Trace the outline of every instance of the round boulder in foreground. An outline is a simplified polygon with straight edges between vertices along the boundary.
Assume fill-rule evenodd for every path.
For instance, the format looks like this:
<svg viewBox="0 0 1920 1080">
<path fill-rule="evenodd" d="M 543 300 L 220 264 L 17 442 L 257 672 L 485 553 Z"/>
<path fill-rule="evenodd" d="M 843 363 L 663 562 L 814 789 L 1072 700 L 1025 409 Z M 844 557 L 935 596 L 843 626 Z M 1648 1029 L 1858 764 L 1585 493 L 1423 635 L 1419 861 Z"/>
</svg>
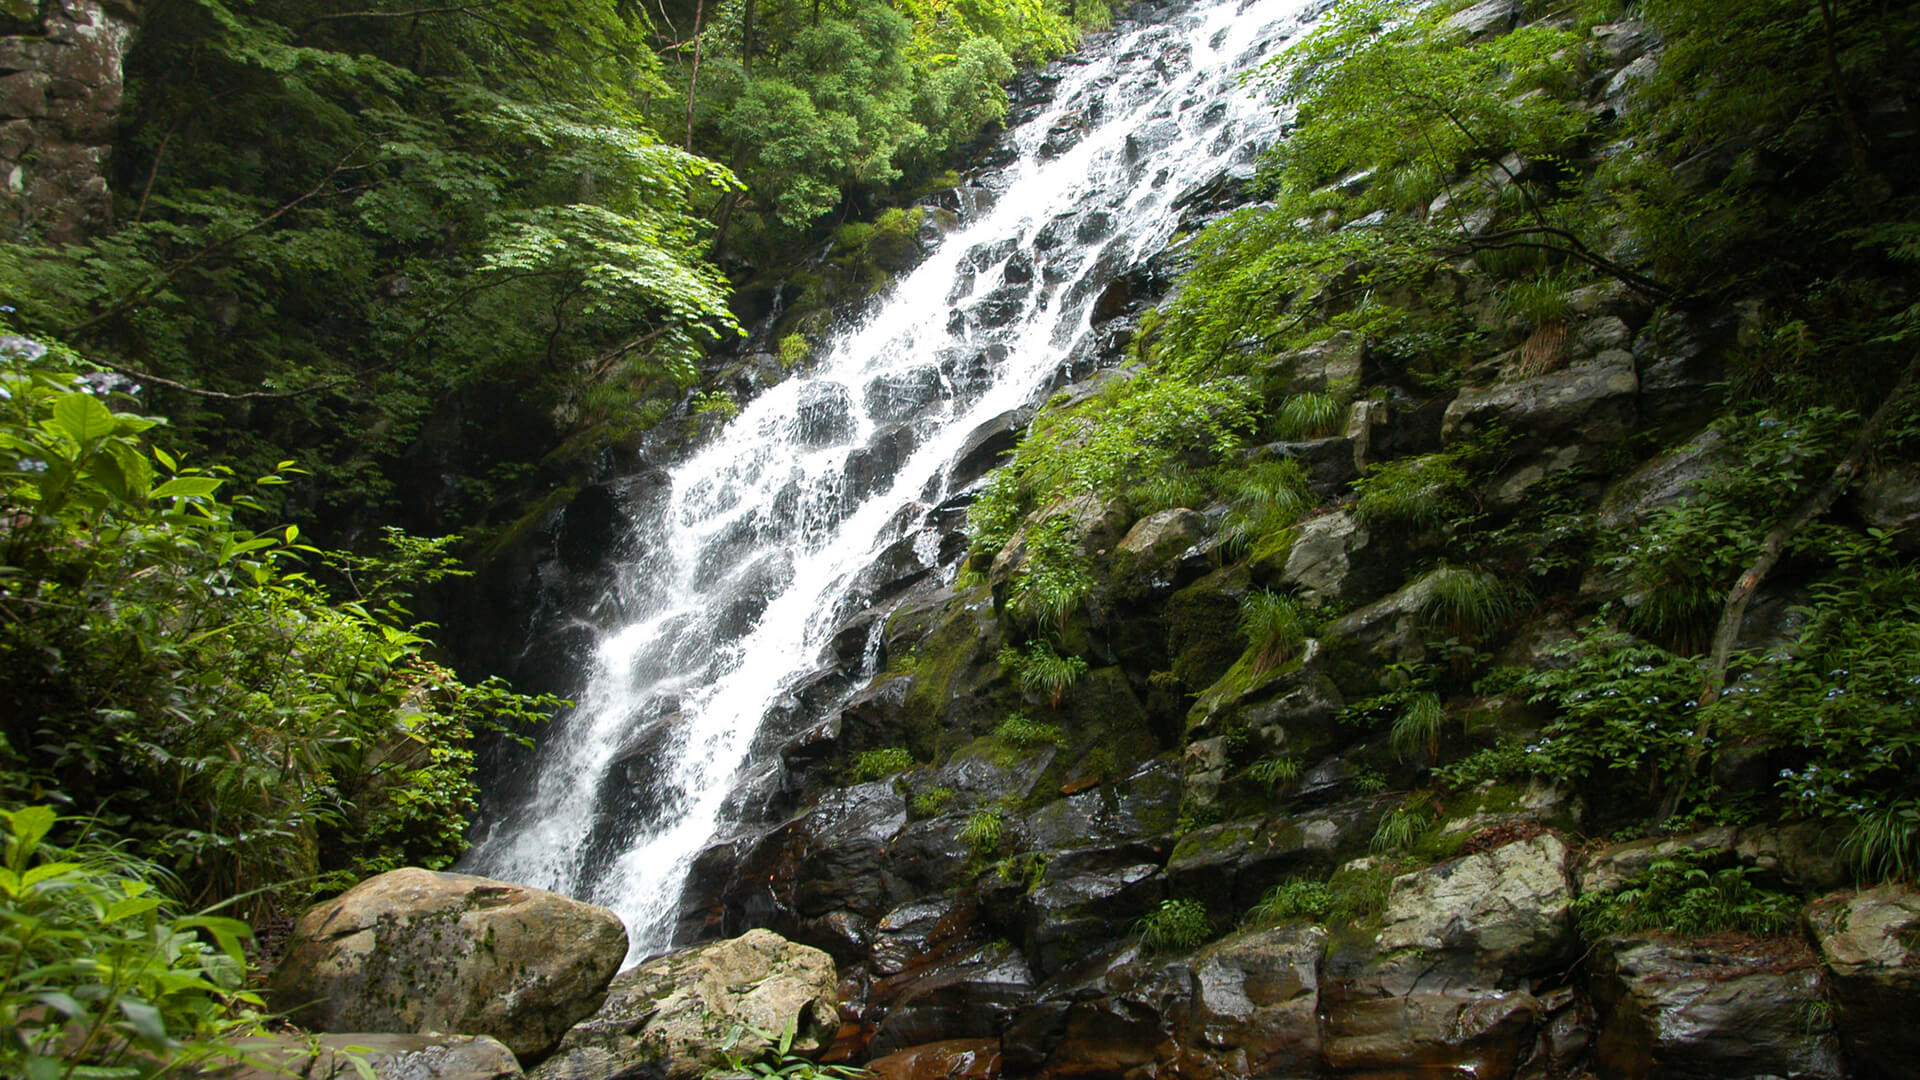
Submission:
<svg viewBox="0 0 1920 1080">
<path fill-rule="evenodd" d="M 338 897 L 312 908 L 299 920 L 270 985 L 272 1003 L 311 1029 L 330 1032 L 447 1033 L 494 1036 L 523 1059 L 549 1051 L 572 1025 L 597 1010 L 628 949 L 625 929 L 613 911 L 546 891 L 474 876 L 405 868 L 371 878 Z"/>
</svg>

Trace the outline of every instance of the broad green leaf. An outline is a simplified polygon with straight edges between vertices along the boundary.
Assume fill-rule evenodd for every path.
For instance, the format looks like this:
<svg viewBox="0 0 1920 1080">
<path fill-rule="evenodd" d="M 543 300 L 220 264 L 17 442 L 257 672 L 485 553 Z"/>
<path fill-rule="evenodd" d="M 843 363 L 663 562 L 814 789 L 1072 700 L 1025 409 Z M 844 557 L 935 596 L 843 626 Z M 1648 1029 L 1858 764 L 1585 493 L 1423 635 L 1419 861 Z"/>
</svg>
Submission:
<svg viewBox="0 0 1920 1080">
<path fill-rule="evenodd" d="M 155 1042 L 165 1042 L 167 1035 L 164 1020 L 159 1009 L 148 1003 L 129 998 L 122 998 L 118 1003 L 119 1008 L 137 1034 L 143 1038 Z"/>
<path fill-rule="evenodd" d="M 151 491 L 151 497 L 156 498 L 183 497 L 211 497 L 225 481 L 218 478 L 192 476 L 188 477 L 176 476 L 166 481 Z"/>
<path fill-rule="evenodd" d="M 96 398 L 86 393 L 69 393 L 56 400 L 52 408 L 53 419 L 58 429 L 77 443 L 84 445 L 92 441 L 112 434 L 117 426 L 114 414 Z"/>
</svg>

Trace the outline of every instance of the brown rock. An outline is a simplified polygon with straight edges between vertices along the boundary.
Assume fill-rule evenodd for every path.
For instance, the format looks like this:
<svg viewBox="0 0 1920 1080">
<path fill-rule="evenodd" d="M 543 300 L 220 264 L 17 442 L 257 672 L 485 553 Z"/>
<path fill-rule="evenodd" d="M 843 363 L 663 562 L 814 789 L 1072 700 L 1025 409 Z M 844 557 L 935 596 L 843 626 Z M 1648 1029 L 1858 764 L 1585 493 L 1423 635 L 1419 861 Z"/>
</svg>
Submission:
<svg viewBox="0 0 1920 1080">
<path fill-rule="evenodd" d="M 495 1036 L 521 1057 L 541 1054 L 598 1005 L 627 948 L 625 929 L 612 911 L 541 890 L 471 876 L 407 868 L 376 876 L 306 913 L 296 925 L 284 960 L 272 977 L 270 991 L 275 1007 L 291 1011 L 299 1022 L 319 1031 L 440 1032 Z"/>
</svg>

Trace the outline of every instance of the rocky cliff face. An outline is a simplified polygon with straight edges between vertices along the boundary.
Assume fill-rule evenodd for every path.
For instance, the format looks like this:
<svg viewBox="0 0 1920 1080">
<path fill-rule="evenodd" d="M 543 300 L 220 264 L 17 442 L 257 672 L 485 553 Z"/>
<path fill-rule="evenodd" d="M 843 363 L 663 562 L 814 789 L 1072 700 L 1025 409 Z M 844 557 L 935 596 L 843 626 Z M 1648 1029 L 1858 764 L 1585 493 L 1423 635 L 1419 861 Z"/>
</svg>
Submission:
<svg viewBox="0 0 1920 1080">
<path fill-rule="evenodd" d="M 139 15 L 138 5 L 124 0 L 10 0 L 0 8 L 0 210 L 8 230 L 54 243 L 76 242 L 103 231 L 112 221 L 112 207 L 106 179 L 106 165 L 122 91 L 122 61 L 132 41 Z"/>
</svg>

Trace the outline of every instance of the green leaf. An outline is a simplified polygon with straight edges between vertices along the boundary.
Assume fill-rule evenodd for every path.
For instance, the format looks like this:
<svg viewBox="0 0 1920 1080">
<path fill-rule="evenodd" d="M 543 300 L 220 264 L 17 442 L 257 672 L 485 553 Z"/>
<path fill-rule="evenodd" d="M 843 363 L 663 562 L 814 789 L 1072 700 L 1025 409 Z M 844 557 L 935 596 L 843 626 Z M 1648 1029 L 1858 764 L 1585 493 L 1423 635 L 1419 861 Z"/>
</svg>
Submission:
<svg viewBox="0 0 1920 1080">
<path fill-rule="evenodd" d="M 177 477 L 168 480 L 152 490 L 150 494 L 154 498 L 185 497 L 211 497 L 225 481 L 217 478 L 201 477 Z"/>
<path fill-rule="evenodd" d="M 116 425 L 114 414 L 93 396 L 86 393 L 69 393 L 56 400 L 52 409 L 54 423 L 62 433 L 81 445 L 112 434 Z"/>
<path fill-rule="evenodd" d="M 150 1004 L 130 998 L 122 998 L 118 1003 L 120 1010 L 138 1035 L 143 1038 L 155 1042 L 164 1042 L 167 1036 L 164 1020 L 159 1009 Z"/>
</svg>

